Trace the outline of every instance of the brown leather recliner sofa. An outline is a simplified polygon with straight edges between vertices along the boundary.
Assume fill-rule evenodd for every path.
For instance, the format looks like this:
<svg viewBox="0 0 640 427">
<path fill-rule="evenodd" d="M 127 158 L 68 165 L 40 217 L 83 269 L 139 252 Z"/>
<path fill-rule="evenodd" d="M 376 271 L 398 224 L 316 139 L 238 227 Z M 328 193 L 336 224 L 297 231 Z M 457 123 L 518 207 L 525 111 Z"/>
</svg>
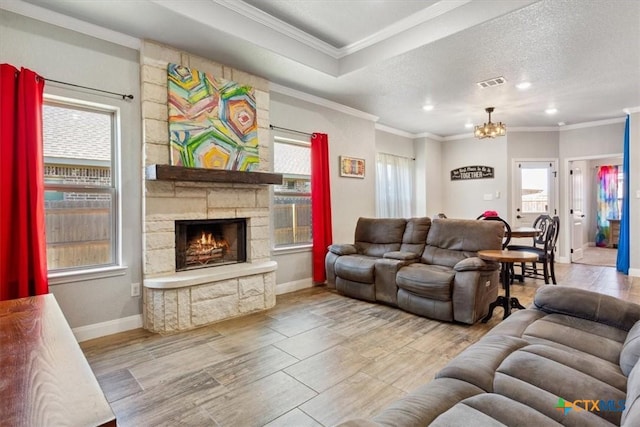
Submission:
<svg viewBox="0 0 640 427">
<path fill-rule="evenodd" d="M 590 291 L 562 286 L 545 286 L 537 291 L 532 308 L 517 311 L 449 362 L 431 381 L 393 403 L 370 420 L 353 420 L 342 423 L 339 427 L 508 426 L 640 426 L 640 305 Z"/>
<path fill-rule="evenodd" d="M 459 219 L 433 219 L 425 217 L 406 219 L 374 218 L 359 218 L 356 228 L 354 243 L 330 245 L 325 261 L 328 286 L 345 295 L 373 302 L 378 301 L 401 308 L 409 312 L 434 319 L 472 324 L 487 314 L 489 305 L 497 296 L 499 284 L 497 263 L 484 261 L 476 256 L 477 251 L 483 249 L 500 249 L 504 232 L 503 224 L 497 222 Z"/>
</svg>

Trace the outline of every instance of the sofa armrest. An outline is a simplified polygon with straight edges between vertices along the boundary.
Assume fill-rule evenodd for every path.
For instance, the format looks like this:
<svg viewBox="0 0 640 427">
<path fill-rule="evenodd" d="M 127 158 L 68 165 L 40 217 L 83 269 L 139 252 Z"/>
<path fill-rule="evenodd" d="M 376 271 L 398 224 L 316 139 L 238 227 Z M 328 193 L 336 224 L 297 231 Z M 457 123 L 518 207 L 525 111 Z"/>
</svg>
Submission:
<svg viewBox="0 0 640 427">
<path fill-rule="evenodd" d="M 494 271 L 498 269 L 499 265 L 498 263 L 491 261 L 487 261 L 483 260 L 478 257 L 470 257 L 462 260 L 455 264 L 453 268 L 456 272 L 469 271 Z"/>
<path fill-rule="evenodd" d="M 640 319 L 640 305 L 599 293 L 576 288 L 561 286 L 545 286 L 537 291 L 534 300 L 535 307 L 544 312 L 568 315 L 605 324 L 627 331 Z"/>
<path fill-rule="evenodd" d="M 391 251 L 393 252 L 388 252 L 383 255 L 383 258 L 399 260 L 404 261 L 415 261 L 419 259 L 420 255 L 413 252 L 401 251 Z"/>
<path fill-rule="evenodd" d="M 349 255 L 356 254 L 357 252 L 355 245 L 351 244 L 333 244 L 328 247 L 329 251 L 337 255 Z"/>
</svg>

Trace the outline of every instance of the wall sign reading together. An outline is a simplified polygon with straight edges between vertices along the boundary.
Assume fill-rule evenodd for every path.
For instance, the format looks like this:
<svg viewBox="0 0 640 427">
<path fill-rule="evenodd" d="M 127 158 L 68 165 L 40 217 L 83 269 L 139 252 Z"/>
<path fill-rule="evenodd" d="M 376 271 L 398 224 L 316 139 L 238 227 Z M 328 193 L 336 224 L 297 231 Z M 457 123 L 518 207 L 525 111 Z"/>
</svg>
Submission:
<svg viewBox="0 0 640 427">
<path fill-rule="evenodd" d="M 450 172 L 450 178 L 452 181 L 457 180 L 482 179 L 490 178 L 494 178 L 494 168 L 489 166 L 481 166 L 478 165 L 474 166 L 468 166 L 462 167 L 455 169 Z"/>
</svg>

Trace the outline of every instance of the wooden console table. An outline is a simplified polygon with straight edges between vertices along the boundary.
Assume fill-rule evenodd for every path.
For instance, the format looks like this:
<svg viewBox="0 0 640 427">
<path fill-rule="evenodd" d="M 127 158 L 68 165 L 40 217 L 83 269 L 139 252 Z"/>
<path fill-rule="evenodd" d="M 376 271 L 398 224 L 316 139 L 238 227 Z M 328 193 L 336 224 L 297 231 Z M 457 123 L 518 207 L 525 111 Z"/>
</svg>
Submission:
<svg viewBox="0 0 640 427">
<path fill-rule="evenodd" d="M 496 300 L 490 304 L 489 311 L 486 317 L 481 320 L 484 324 L 492 317 L 494 308 L 498 306 L 503 307 L 504 311 L 503 319 L 506 319 L 511 313 L 511 308 L 524 309 L 525 307 L 521 305 L 517 298 L 510 296 L 510 291 L 511 279 L 510 275 L 511 267 L 514 262 L 532 262 L 538 260 L 538 255 L 534 253 L 530 252 L 514 250 L 482 250 L 477 252 L 477 256 L 484 260 L 501 262 L 501 279 L 505 292 L 504 296 L 500 295 Z"/>
<path fill-rule="evenodd" d="M 116 426 L 116 419 L 97 381 L 53 295 L 44 295 L 0 302 L 0 424 L 10 426 Z"/>
</svg>

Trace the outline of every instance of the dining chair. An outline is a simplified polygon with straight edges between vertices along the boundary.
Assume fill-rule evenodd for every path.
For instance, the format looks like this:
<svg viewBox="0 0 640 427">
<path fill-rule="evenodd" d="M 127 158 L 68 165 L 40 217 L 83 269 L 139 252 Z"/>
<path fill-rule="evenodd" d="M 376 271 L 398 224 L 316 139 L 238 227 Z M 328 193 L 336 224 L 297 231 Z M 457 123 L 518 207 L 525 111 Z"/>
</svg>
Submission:
<svg viewBox="0 0 640 427">
<path fill-rule="evenodd" d="M 538 256 L 538 261 L 530 263 L 521 263 L 521 277 L 539 278 L 544 279 L 545 284 L 549 284 L 551 279 L 552 284 L 557 284 L 554 265 L 555 261 L 555 249 L 559 233 L 559 216 L 552 217 L 548 215 L 540 215 L 534 222 L 533 227 L 542 230 L 538 236 L 534 237 L 532 245 L 509 245 L 506 249 L 524 251 L 536 253 Z M 539 270 L 538 264 L 542 266 L 542 271 Z"/>
<path fill-rule="evenodd" d="M 481 215 L 477 217 L 477 219 L 482 220 L 486 220 L 501 221 L 504 225 L 505 231 L 503 239 L 502 248 L 502 249 L 506 249 L 508 245 L 511 240 L 511 228 L 510 226 L 505 220 L 498 216 L 484 216 L 484 214 Z"/>
</svg>

